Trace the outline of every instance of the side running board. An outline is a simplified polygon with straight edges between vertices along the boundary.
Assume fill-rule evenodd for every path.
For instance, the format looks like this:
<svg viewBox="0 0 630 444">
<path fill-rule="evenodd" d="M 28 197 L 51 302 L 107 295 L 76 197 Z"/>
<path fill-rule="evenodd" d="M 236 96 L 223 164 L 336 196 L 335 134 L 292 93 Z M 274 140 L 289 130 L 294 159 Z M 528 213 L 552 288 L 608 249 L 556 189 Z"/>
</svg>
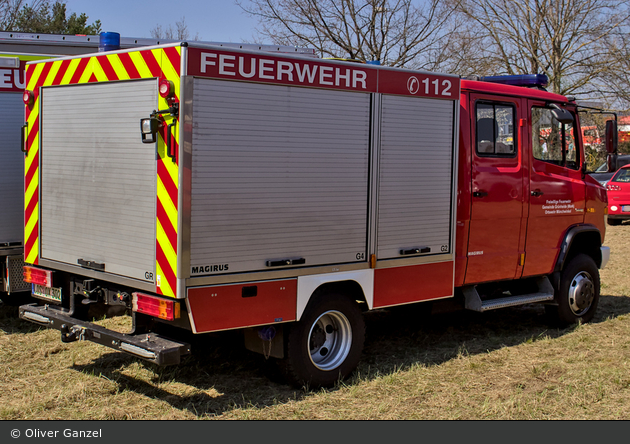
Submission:
<svg viewBox="0 0 630 444">
<path fill-rule="evenodd" d="M 465 297 L 465 308 L 477 312 L 484 312 L 490 310 L 541 302 L 552 301 L 554 298 L 554 290 L 547 276 L 537 279 L 538 292 L 529 294 L 505 297 L 488 300 L 482 300 L 477 291 L 475 286 L 462 287 L 462 290 Z"/>
</svg>

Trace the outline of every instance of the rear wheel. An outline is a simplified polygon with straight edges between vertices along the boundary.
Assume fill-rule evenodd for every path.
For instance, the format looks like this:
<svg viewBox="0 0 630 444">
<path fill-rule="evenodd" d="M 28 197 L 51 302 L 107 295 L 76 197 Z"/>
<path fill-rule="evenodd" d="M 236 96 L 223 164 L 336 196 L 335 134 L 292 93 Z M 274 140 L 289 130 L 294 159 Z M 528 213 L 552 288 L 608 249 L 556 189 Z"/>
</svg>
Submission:
<svg viewBox="0 0 630 444">
<path fill-rule="evenodd" d="M 586 323 L 593 319 L 598 303 L 600 292 L 600 283 L 599 272 L 593 258 L 584 254 L 579 254 L 570 261 L 562 272 L 559 288 L 556 292 L 556 298 L 557 306 L 548 306 L 548 310 L 560 324 L 565 325 L 580 322 Z"/>
<path fill-rule="evenodd" d="M 289 381 L 294 385 L 314 388 L 330 386 L 350 375 L 359 363 L 365 336 L 365 326 L 362 314 L 356 302 L 344 296 L 331 294 L 322 296 L 310 303 L 300 321 L 290 325 L 287 340 L 286 358 L 281 361 L 281 367 Z"/>
<path fill-rule="evenodd" d="M 608 225 L 615 226 L 620 225 L 622 221 L 623 220 L 617 219 L 610 219 L 609 217 L 608 221 Z"/>
</svg>

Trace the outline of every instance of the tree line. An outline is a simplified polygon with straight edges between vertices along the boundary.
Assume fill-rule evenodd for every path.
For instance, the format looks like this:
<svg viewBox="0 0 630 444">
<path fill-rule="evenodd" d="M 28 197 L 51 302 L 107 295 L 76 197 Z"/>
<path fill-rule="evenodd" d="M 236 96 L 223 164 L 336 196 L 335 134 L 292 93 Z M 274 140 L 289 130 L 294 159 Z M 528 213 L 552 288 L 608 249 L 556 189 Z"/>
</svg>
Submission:
<svg viewBox="0 0 630 444">
<path fill-rule="evenodd" d="M 234 0 L 244 11 L 257 19 L 256 42 L 315 48 L 320 57 L 345 58 L 364 62 L 378 60 L 384 65 L 472 76 L 515 74 L 546 74 L 550 81 L 549 90 L 564 95 L 573 96 L 579 101 L 596 101 L 602 106 L 622 110 L 630 110 L 630 0 L 291 0 Z M 68 14 L 64 1 L 36 0 L 0 0 L 0 30 L 7 31 L 70 34 L 98 34 L 101 30 L 101 22 L 97 20 L 89 25 L 86 13 Z M 190 34 L 183 16 L 174 26 L 157 25 L 150 31 L 153 38 L 190 39 Z"/>
<path fill-rule="evenodd" d="M 99 19 L 88 25 L 88 16 L 84 13 L 79 14 L 73 13 L 69 15 L 65 3 L 61 1 L 56 1 L 52 3 L 48 0 L 32 0 L 29 4 L 24 0 L 0 0 L 0 30 L 14 32 L 30 32 L 52 34 L 61 34 L 74 35 L 78 34 L 93 35 L 101 33 L 101 23 Z"/>
<path fill-rule="evenodd" d="M 314 0 L 236 0 L 240 7 L 259 21 L 258 36 L 277 44 L 313 47 L 323 57 L 335 57 L 366 61 L 377 60 L 386 65 L 444 72 L 468 76 L 528 74 L 546 74 L 550 81 L 549 90 L 581 100 L 596 100 L 606 106 L 630 109 L 630 50 L 628 46 L 630 26 L 630 2 L 625 0 Z"/>
</svg>

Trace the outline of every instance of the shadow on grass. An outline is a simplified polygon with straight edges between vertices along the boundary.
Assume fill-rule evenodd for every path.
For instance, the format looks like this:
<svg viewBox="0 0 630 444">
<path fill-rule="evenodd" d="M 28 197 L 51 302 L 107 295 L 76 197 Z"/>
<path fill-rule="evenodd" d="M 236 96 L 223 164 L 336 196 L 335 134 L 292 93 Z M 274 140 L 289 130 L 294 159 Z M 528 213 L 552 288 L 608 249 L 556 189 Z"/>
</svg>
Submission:
<svg viewBox="0 0 630 444">
<path fill-rule="evenodd" d="M 225 332 L 225 333 L 187 338 L 192 345 L 194 355 L 185 357 L 178 366 L 160 367 L 118 352 L 105 353 L 88 365 L 75 365 L 73 369 L 90 374 L 101 375 L 118 384 L 118 391 L 128 390 L 167 402 L 176 409 L 188 411 L 198 417 L 208 417 L 217 416 L 235 409 L 252 407 L 261 408 L 303 398 L 308 392 L 304 390 L 296 390 L 282 382 L 273 365 L 263 357 L 244 349 L 243 340 L 239 332 Z M 125 374 L 125 369 L 136 362 L 149 370 L 152 375 L 151 379 L 141 379 Z M 176 382 L 189 387 L 183 391 L 190 394 L 182 395 L 165 390 L 160 387 L 163 382 Z"/>
<path fill-rule="evenodd" d="M 11 334 L 20 333 L 25 334 L 40 330 L 45 328 L 31 322 L 22 320 L 19 317 L 19 304 L 11 304 L 13 305 L 6 304 L 0 301 L 0 332 L 7 334 Z M 27 303 L 31 301 L 29 300 L 23 303 Z"/>
<path fill-rule="evenodd" d="M 220 334 L 193 337 L 194 355 L 186 358 L 179 366 L 161 368 L 142 361 L 138 361 L 154 374 L 150 381 L 136 378 L 125 374 L 124 369 L 138 360 L 120 353 L 105 353 L 89 365 L 73 367 L 79 371 L 104 376 L 118 384 L 119 391 L 128 390 L 161 400 L 182 411 L 188 411 L 197 417 L 212 417 L 237 409 L 254 408 L 258 409 L 305 398 L 312 393 L 305 389 L 297 390 L 284 384 L 272 365 L 262 357 L 244 349 L 239 332 L 228 332 Z M 543 305 L 531 305 L 481 313 L 465 311 L 427 315 L 418 305 L 376 311 L 366 314 L 367 337 L 363 356 L 356 376 L 347 383 L 370 380 L 417 365 L 439 365 L 462 354 L 469 355 L 483 353 L 545 338 L 556 338 L 573 331 L 574 327 L 562 329 L 550 327 Z M 594 323 L 630 313 L 630 297 L 602 295 Z M 189 386 L 191 395 L 175 394 L 160 388 L 161 382 L 176 382 Z"/>
</svg>

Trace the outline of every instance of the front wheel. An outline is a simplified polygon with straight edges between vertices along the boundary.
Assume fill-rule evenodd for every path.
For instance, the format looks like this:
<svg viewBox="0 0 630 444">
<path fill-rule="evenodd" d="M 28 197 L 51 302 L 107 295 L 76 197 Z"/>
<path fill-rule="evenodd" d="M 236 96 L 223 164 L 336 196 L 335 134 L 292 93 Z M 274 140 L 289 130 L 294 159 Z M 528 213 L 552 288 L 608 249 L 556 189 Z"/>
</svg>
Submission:
<svg viewBox="0 0 630 444">
<path fill-rule="evenodd" d="M 358 364 L 362 351 L 365 335 L 365 326 L 362 314 L 356 302 L 344 296 L 332 294 L 319 297 L 309 305 L 300 321 L 290 325 L 287 340 L 286 357 L 280 364 L 288 380 L 294 385 L 314 388 L 330 386 L 350 375 Z"/>
<path fill-rule="evenodd" d="M 579 254 L 570 261 L 562 272 L 559 288 L 556 292 L 556 298 L 557 306 L 548 306 L 550 312 L 560 324 L 565 325 L 580 322 L 586 323 L 593 319 L 598 303 L 600 294 L 600 280 L 598 268 L 592 258 L 584 254 Z"/>
</svg>

